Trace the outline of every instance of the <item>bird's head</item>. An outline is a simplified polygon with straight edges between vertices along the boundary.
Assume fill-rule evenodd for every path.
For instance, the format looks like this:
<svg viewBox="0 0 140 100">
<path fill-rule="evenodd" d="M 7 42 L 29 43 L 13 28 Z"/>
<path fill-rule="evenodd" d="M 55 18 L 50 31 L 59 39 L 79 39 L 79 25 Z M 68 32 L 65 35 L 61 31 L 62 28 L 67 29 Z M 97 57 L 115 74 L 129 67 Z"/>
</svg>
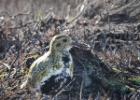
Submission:
<svg viewBox="0 0 140 100">
<path fill-rule="evenodd" d="M 50 50 L 53 52 L 60 52 L 69 51 L 69 50 L 71 47 L 72 40 L 71 39 L 68 35 L 60 34 L 55 36 L 54 36 L 51 41 L 50 44 Z"/>
</svg>

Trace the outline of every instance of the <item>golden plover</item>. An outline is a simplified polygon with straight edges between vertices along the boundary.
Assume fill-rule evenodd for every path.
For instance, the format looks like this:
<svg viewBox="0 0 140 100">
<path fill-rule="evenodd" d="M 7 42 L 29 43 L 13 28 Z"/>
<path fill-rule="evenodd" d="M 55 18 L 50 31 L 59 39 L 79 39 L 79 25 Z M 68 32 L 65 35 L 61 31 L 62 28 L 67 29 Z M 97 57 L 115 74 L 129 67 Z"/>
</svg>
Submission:
<svg viewBox="0 0 140 100">
<path fill-rule="evenodd" d="M 73 61 L 70 53 L 69 52 L 69 51 L 71 47 L 71 43 L 72 41 L 70 37 L 66 35 L 62 34 L 60 34 L 53 37 L 50 43 L 49 51 L 44 54 L 44 55 L 40 57 L 36 60 L 34 61 L 29 70 L 26 81 L 21 85 L 21 89 L 22 88 L 26 86 L 29 86 L 37 89 L 38 90 L 43 94 L 50 95 L 54 95 L 58 92 L 66 85 L 70 82 L 73 76 Z"/>
</svg>

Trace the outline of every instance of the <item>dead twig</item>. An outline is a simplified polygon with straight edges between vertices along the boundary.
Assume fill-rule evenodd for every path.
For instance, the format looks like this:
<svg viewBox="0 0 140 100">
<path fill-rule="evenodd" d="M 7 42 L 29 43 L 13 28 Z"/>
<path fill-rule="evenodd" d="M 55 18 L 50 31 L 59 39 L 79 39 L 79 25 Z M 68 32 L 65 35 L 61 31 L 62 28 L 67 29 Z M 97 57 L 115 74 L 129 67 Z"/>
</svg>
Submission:
<svg viewBox="0 0 140 100">
<path fill-rule="evenodd" d="M 80 95 L 79 100 L 82 100 L 83 86 L 84 84 L 84 74 L 83 76 L 80 89 L 80 94 L 79 92 Z"/>
</svg>

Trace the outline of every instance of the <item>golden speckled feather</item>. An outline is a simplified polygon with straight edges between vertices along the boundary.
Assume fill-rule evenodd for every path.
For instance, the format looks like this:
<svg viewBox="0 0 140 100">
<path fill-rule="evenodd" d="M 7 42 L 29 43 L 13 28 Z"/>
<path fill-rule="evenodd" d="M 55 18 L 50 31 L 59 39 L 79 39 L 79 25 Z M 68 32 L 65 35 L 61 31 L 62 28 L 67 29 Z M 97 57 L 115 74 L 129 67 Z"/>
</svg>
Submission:
<svg viewBox="0 0 140 100">
<path fill-rule="evenodd" d="M 42 56 L 38 58 L 38 59 L 34 61 L 29 70 L 26 81 L 21 85 L 21 88 L 23 88 L 27 86 L 28 84 L 31 87 L 40 88 L 41 84 L 44 84 L 44 82 L 49 80 L 52 76 L 57 76 L 58 74 L 59 78 L 61 75 L 68 76 L 71 78 L 72 78 L 73 74 L 73 63 L 71 55 L 69 52 L 69 50 L 71 47 L 71 39 L 70 37 L 66 35 L 61 34 L 53 37 L 50 43 L 50 46 L 49 51 Z M 60 79 L 57 77 L 56 77 L 56 78 Z M 55 79 L 54 80 L 55 82 Z M 48 83 L 49 85 L 49 82 Z M 47 84 L 46 85 L 47 87 Z"/>
</svg>

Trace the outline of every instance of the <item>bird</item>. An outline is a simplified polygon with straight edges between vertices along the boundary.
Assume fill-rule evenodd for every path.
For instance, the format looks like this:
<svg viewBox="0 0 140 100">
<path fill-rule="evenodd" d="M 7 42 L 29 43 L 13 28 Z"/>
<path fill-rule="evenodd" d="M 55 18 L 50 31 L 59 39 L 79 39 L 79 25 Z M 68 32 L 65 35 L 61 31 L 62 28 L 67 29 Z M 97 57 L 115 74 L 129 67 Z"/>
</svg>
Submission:
<svg viewBox="0 0 140 100">
<path fill-rule="evenodd" d="M 69 52 L 72 47 L 72 40 L 69 35 L 63 34 L 57 34 L 59 35 L 55 35 L 50 42 L 49 46 L 49 50 L 40 57 L 37 59 L 32 63 L 28 73 L 26 77 L 26 80 L 21 84 L 20 88 L 22 89 L 25 87 L 30 87 L 35 89 L 41 93 L 41 94 L 50 95 L 55 95 L 60 91 L 64 88 L 63 87 L 70 83 L 73 77 L 73 60 L 71 55 L 70 52 Z"/>
</svg>

